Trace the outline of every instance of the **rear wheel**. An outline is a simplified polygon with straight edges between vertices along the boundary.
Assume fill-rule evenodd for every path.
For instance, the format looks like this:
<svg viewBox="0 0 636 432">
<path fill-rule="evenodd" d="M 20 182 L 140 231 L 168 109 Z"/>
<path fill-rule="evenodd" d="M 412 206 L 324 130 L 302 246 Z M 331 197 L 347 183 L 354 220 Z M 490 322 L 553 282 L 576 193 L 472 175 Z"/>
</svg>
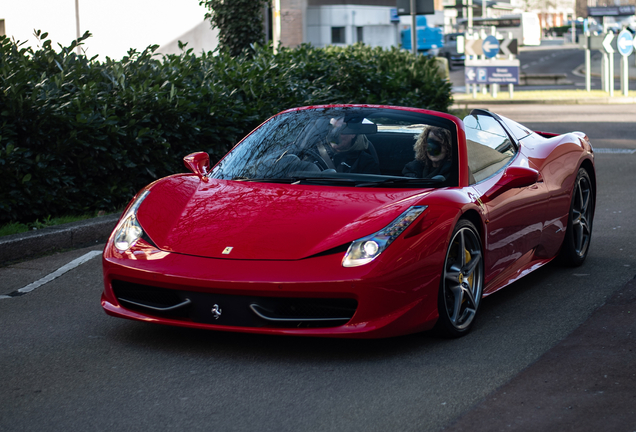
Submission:
<svg viewBox="0 0 636 432">
<path fill-rule="evenodd" d="M 434 329 L 435 333 L 444 337 L 455 338 L 463 336 L 469 332 L 475 320 L 482 294 L 484 275 L 482 244 L 478 231 L 470 221 L 461 219 L 455 228 L 446 255 L 438 299 L 438 307 L 439 317 Z"/>
<path fill-rule="evenodd" d="M 586 258 L 591 240 L 594 210 L 594 193 L 591 181 L 589 175 L 585 169 L 580 168 L 575 181 L 568 218 L 566 233 L 560 253 L 561 260 L 565 265 L 572 266 L 578 266 L 582 265 Z"/>
</svg>

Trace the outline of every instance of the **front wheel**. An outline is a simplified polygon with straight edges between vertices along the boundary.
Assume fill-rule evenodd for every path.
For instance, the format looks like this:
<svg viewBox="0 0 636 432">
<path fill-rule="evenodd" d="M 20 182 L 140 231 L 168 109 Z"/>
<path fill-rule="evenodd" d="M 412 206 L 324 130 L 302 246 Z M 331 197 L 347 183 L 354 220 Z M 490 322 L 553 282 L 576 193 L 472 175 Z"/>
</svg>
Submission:
<svg viewBox="0 0 636 432">
<path fill-rule="evenodd" d="M 582 265 L 586 258 L 588 252 L 591 239 L 594 211 L 594 193 L 592 184 L 588 173 L 584 168 L 580 168 L 574 185 L 566 232 L 560 254 L 561 261 L 566 265 L 571 266 L 578 266 Z"/>
<path fill-rule="evenodd" d="M 455 338 L 463 336 L 469 332 L 475 320 L 482 295 L 484 276 L 483 255 L 481 239 L 477 230 L 470 221 L 461 219 L 455 228 L 446 254 L 438 298 L 438 306 L 439 318 L 433 330 L 437 334 L 444 337 Z"/>
</svg>

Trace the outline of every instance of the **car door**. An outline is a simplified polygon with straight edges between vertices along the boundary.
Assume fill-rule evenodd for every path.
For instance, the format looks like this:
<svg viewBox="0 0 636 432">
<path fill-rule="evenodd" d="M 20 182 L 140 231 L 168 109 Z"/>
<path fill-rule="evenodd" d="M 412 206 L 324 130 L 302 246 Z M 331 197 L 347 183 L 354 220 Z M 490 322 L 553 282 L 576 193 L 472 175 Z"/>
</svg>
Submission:
<svg viewBox="0 0 636 432">
<path fill-rule="evenodd" d="M 530 167 L 527 160 L 519 151 L 517 142 L 497 118 L 487 111 L 475 110 L 464 119 L 466 135 L 469 170 L 475 201 L 487 214 L 484 241 L 485 254 L 484 261 L 486 273 L 486 293 L 493 291 L 520 277 L 522 270 L 532 263 L 534 256 L 533 252 L 538 245 L 541 237 L 545 213 L 541 202 L 545 197 L 546 190 L 538 172 Z"/>
</svg>

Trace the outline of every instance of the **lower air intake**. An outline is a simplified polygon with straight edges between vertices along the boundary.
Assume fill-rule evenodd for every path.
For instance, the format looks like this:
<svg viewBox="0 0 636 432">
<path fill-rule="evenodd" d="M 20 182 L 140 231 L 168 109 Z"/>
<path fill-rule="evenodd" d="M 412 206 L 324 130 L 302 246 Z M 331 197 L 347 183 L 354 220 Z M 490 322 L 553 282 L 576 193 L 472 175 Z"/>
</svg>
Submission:
<svg viewBox="0 0 636 432">
<path fill-rule="evenodd" d="M 333 327 L 345 324 L 353 317 L 357 308 L 357 301 L 353 299 L 329 298 L 288 298 L 219 294 L 204 292 L 163 288 L 117 280 L 113 280 L 112 285 L 115 296 L 123 307 L 148 315 L 201 323 L 230 326 L 255 327 L 312 328 Z"/>
</svg>

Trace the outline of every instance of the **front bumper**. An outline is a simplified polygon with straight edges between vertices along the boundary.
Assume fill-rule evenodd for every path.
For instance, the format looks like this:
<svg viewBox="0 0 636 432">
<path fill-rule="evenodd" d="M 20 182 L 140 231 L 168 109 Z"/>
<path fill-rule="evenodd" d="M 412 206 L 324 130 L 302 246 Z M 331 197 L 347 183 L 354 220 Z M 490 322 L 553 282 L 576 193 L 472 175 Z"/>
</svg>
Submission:
<svg viewBox="0 0 636 432">
<path fill-rule="evenodd" d="M 141 240 L 133 249 L 121 254 L 109 242 L 104 253 L 103 263 L 105 288 L 102 297 L 102 307 L 110 315 L 142 321 L 185 327 L 266 334 L 370 338 L 392 336 L 431 329 L 437 318 L 437 297 L 443 250 L 435 251 L 424 259 L 399 259 L 400 265 L 388 265 L 379 259 L 368 265 L 345 269 L 341 264 L 344 252 L 293 261 L 264 261 L 219 259 L 190 256 L 158 250 Z"/>
</svg>

